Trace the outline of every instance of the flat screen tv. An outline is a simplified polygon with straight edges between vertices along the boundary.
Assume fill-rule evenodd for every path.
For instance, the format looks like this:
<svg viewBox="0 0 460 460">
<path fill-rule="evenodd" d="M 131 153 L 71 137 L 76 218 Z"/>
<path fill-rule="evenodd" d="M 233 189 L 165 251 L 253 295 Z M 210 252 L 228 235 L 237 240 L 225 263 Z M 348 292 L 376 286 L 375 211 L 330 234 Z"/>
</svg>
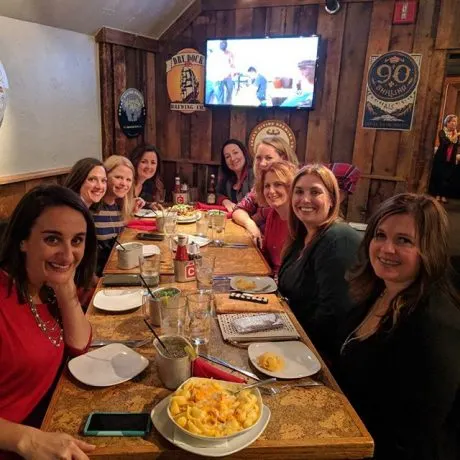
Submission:
<svg viewBox="0 0 460 460">
<path fill-rule="evenodd" d="M 205 75 L 205 106 L 275 107 L 291 109 L 312 109 L 314 105 L 319 46 L 320 37 L 316 36 L 302 37 L 217 39 L 207 40 Z"/>
</svg>

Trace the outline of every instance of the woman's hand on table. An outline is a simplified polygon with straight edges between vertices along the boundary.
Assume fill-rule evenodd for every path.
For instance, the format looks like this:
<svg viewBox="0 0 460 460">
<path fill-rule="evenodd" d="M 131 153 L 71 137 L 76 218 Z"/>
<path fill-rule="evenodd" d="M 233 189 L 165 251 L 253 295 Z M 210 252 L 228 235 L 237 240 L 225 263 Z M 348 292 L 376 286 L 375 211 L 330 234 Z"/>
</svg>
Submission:
<svg viewBox="0 0 460 460">
<path fill-rule="evenodd" d="M 144 207 L 146 203 L 145 200 L 139 197 L 138 197 L 135 199 L 133 213 L 135 213 L 137 212 Z"/>
<path fill-rule="evenodd" d="M 59 460 L 63 459 L 68 460 L 89 460 L 86 454 L 94 450 L 96 446 L 77 439 L 67 434 L 55 432 L 49 433 L 33 428 L 29 428 L 24 434 L 19 444 L 18 453 L 27 460 Z"/>
<path fill-rule="evenodd" d="M 237 205 L 230 200 L 226 199 L 224 200 L 223 200 L 222 204 L 226 209 L 229 212 L 233 212 Z"/>
</svg>

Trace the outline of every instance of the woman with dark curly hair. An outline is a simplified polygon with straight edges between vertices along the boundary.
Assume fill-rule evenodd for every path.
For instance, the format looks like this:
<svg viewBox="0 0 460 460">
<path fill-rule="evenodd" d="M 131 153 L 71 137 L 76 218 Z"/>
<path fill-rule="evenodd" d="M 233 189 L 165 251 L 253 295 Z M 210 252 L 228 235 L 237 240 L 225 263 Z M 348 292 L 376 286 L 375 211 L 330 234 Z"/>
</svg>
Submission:
<svg viewBox="0 0 460 460">
<path fill-rule="evenodd" d="M 360 250 L 358 263 L 349 274 L 350 295 L 356 306 L 345 323 L 344 336 L 336 375 L 340 384 L 375 440 L 375 458 L 379 460 L 458 460 L 460 456 L 460 308 L 460 300 L 451 283 L 448 243 L 448 218 L 442 206 L 431 197 L 406 193 L 391 198 L 382 203 L 369 222 Z"/>
</svg>

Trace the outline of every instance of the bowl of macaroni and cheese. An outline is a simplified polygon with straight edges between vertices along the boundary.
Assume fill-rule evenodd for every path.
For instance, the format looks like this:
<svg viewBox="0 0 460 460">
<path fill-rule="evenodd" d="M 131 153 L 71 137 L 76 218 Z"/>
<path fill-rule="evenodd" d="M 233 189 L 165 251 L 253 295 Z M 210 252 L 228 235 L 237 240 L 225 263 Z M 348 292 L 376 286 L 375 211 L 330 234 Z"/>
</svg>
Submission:
<svg viewBox="0 0 460 460">
<path fill-rule="evenodd" d="M 177 427 L 188 435 L 204 440 L 228 439 L 241 434 L 253 428 L 261 418 L 263 406 L 261 395 L 258 388 L 244 390 L 237 392 L 241 384 L 205 378 L 192 377 L 182 384 L 171 396 L 168 408 L 168 416 Z"/>
</svg>

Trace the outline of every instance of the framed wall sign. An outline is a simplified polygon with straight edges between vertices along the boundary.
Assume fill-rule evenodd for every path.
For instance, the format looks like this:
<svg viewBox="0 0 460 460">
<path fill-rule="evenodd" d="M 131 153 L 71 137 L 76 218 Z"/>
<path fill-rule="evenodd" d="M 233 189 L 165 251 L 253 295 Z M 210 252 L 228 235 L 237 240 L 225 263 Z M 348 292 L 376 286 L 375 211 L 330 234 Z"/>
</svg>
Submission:
<svg viewBox="0 0 460 460">
<path fill-rule="evenodd" d="M 124 133 L 128 137 L 135 137 L 144 132 L 146 113 L 144 98 L 141 92 L 134 88 L 129 88 L 121 95 L 118 108 L 118 116 L 119 124 Z"/>
</svg>

